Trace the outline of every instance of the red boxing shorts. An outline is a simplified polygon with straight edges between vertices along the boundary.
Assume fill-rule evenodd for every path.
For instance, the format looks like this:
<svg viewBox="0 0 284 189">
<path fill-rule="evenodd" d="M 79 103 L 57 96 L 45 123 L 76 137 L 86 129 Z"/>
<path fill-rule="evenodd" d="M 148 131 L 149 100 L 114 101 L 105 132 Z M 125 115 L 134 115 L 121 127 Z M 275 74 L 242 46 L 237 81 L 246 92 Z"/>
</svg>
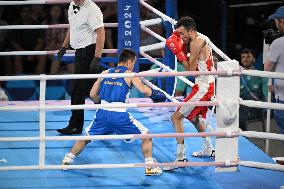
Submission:
<svg viewBox="0 0 284 189">
<path fill-rule="evenodd" d="M 209 82 L 209 87 L 201 87 L 197 84 L 194 85 L 191 92 L 184 100 L 184 102 L 188 102 L 207 101 L 211 101 L 211 99 L 214 94 L 214 82 L 210 83 Z M 192 121 L 194 117 L 201 115 L 205 120 L 206 118 L 206 114 L 208 110 L 208 107 L 206 106 L 185 106 L 187 105 L 180 107 L 176 110 L 178 111 L 182 114 L 190 121 Z"/>
</svg>

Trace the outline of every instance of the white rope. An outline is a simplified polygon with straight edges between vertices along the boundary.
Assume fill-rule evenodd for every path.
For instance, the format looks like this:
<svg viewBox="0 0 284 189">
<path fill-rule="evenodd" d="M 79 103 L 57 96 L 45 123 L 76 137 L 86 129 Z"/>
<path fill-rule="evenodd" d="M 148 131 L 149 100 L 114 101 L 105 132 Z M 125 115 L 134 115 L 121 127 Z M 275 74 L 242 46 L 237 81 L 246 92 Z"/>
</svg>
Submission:
<svg viewBox="0 0 284 189">
<path fill-rule="evenodd" d="M 77 140 L 119 140 L 132 139 L 153 138 L 170 138 L 191 137 L 206 137 L 210 136 L 221 137 L 228 137 L 226 133 L 227 132 L 202 132 L 200 133 L 172 133 L 152 134 L 134 134 L 114 135 L 102 135 L 82 136 L 46 136 L 42 139 L 45 141 L 58 141 Z M 26 141 L 24 142 L 31 141 L 36 141 L 40 140 L 40 137 L 0 137 L 0 142 L 15 142 Z M 238 132 L 234 132 L 232 136 L 238 136 Z"/>
<path fill-rule="evenodd" d="M 140 51 L 144 51 L 147 52 L 145 51 L 150 51 L 164 48 L 165 46 L 165 42 L 161 42 L 159 43 L 148 45 L 142 46 L 140 47 Z"/>
<path fill-rule="evenodd" d="M 146 85 L 153 89 L 158 90 L 163 93 L 166 97 L 168 99 L 172 101 L 173 102 L 179 102 L 175 97 L 170 95 L 158 87 L 153 84 L 149 81 L 143 78 L 141 78 Z M 212 133 L 214 130 L 211 126 L 210 122 L 212 117 L 213 112 L 212 111 L 208 120 L 204 120 L 205 122 L 205 126 L 209 128 Z M 226 135 L 227 136 L 230 137 L 231 137 L 232 134 L 230 132 L 230 136 L 229 136 L 227 132 Z M 213 107 L 215 107 L 214 105 Z"/>
<path fill-rule="evenodd" d="M 243 105 L 248 107 L 261 108 L 271 109 L 280 110 L 284 110 L 284 104 L 276 103 L 263 102 L 259 101 L 249 100 L 244 100 L 240 99 L 240 105 Z"/>
<path fill-rule="evenodd" d="M 168 99 L 172 101 L 173 102 L 180 102 L 176 99 L 174 99 L 176 98 L 172 96 L 167 93 L 158 87 L 151 83 L 151 82 L 144 78 L 141 78 L 144 83 L 148 86 L 153 89 L 158 90 L 163 93 L 166 97 Z"/>
<path fill-rule="evenodd" d="M 152 19 L 141 21 L 140 20 L 140 25 L 147 26 L 156 25 L 161 23 L 164 21 L 160 18 L 155 18 L 157 19 Z"/>
<path fill-rule="evenodd" d="M 142 31 L 143 30 L 154 37 L 165 43 L 166 41 L 167 40 L 158 34 L 154 32 L 148 28 L 142 25 L 141 26 Z"/>
<path fill-rule="evenodd" d="M 284 73 L 276 72 L 261 71 L 255 70 L 242 70 L 242 74 L 244 75 L 255 76 L 264 77 L 271 78 L 280 79 L 284 79 Z"/>
<path fill-rule="evenodd" d="M 76 110 L 84 109 L 89 110 L 104 108 L 106 109 L 111 108 L 115 108 L 113 109 L 120 108 L 127 108 L 148 107 L 162 107 L 162 106 L 166 107 L 170 107 L 189 106 L 209 106 L 216 105 L 220 104 L 218 102 L 204 101 L 199 101 L 197 102 L 171 102 L 151 103 L 125 103 L 117 104 L 113 103 L 105 104 L 98 104 L 78 105 L 45 105 L 44 108 L 43 108 L 39 106 L 10 106 L 12 105 L 4 106 L 0 106 L 0 111 L 37 111 L 43 109 L 47 111 L 58 110 L 65 110 L 69 109 Z"/>
<path fill-rule="evenodd" d="M 198 32 L 198 33 L 206 42 L 211 49 L 212 49 L 218 54 L 226 61 L 231 61 L 231 59 L 224 53 L 215 45 L 211 42 L 211 41 L 207 36 L 203 34 Z"/>
<path fill-rule="evenodd" d="M 142 0 L 140 0 L 141 5 L 142 5 L 152 11 L 156 14 L 160 16 L 164 20 L 169 22 L 174 25 L 176 25 L 177 21 L 168 16 L 163 13 L 159 11 Z M 214 45 L 208 37 L 203 34 L 199 33 L 198 34 L 200 35 L 205 39 L 209 47 L 211 48 L 225 60 L 229 61 L 230 60 L 231 60 L 226 54 L 221 51 L 218 47 Z"/>
<path fill-rule="evenodd" d="M 190 76 L 209 75 L 216 75 L 225 76 L 227 72 L 223 71 L 190 71 L 178 72 L 172 71 L 174 72 L 153 72 L 155 73 L 147 72 L 142 72 L 138 73 L 132 72 L 134 73 L 116 73 L 96 74 L 84 74 L 54 75 L 47 75 L 43 74 L 39 75 L 23 76 L 0 76 L 0 80 L 2 81 L 21 80 L 43 80 L 41 79 L 48 80 L 69 79 L 83 79 L 104 78 L 110 78 L 114 77 L 119 78 L 140 77 L 164 77 L 183 76 L 187 76 L 192 75 Z"/>
<path fill-rule="evenodd" d="M 268 169 L 278 171 L 284 171 L 284 165 L 273 164 L 269 163 L 264 163 L 249 161 L 240 161 L 239 164 L 240 165 L 248 167 L 250 167 L 262 169 Z"/>
<path fill-rule="evenodd" d="M 69 3 L 73 0 L 30 0 L 26 1 L 0 1 L 0 5 L 31 5 L 48 4 L 62 4 Z M 116 0 L 91 0 L 94 2 L 116 2 Z"/>
<path fill-rule="evenodd" d="M 102 169 L 111 168 L 135 168 L 149 166 L 149 164 L 141 163 L 129 163 L 127 164 L 93 164 L 73 165 L 47 165 L 41 166 L 37 165 L 23 166 L 2 166 L 0 167 L 0 171 L 4 171 L 23 170 L 39 170 L 37 169 L 44 170 L 54 170 L 59 169 L 63 170 L 72 169 L 95 169 L 104 168 Z M 156 163 L 150 164 L 154 166 L 165 167 L 177 167 L 175 166 L 182 167 L 205 166 L 225 166 L 228 164 L 232 166 L 232 165 L 236 165 L 239 163 L 235 161 L 231 161 L 231 162 L 226 164 L 226 162 L 222 161 L 220 162 L 180 162 L 160 163 Z"/>
<path fill-rule="evenodd" d="M 151 61 L 162 68 L 168 71 L 169 72 L 174 73 L 178 73 L 178 72 L 171 69 L 170 67 L 166 66 L 162 63 L 158 61 L 149 55 L 142 51 L 139 53 L 144 57 Z M 192 87 L 194 86 L 194 83 L 193 83 L 184 77 L 180 76 L 178 76 L 179 79 L 183 81 L 187 84 Z"/>
<path fill-rule="evenodd" d="M 69 24 L 56 24 L 52 25 L 8 25 L 0 26 L 0 30 L 9 30 L 26 29 L 48 29 L 65 28 L 69 28 Z M 104 23 L 104 27 L 118 27 L 118 23 Z"/>
<path fill-rule="evenodd" d="M 21 56 L 38 55 L 50 55 L 57 54 L 58 50 L 55 50 L 51 51 L 16 51 L 4 52 L 0 52 L 0 56 Z M 117 49 L 105 49 L 104 48 L 103 53 L 117 53 Z M 67 49 L 66 54 L 75 54 L 75 50 L 68 50 Z"/>
<path fill-rule="evenodd" d="M 176 21 L 170 17 L 159 11 L 148 4 L 144 1 L 142 0 L 140 0 L 141 5 L 142 5 L 153 12 L 161 17 L 162 17 L 162 19 L 171 23 L 175 25 L 176 23 Z"/>
<path fill-rule="evenodd" d="M 268 133 L 264 132 L 248 131 L 241 131 L 241 135 L 247 137 L 254 138 L 265 139 L 280 140 L 284 140 L 284 134 Z"/>
</svg>

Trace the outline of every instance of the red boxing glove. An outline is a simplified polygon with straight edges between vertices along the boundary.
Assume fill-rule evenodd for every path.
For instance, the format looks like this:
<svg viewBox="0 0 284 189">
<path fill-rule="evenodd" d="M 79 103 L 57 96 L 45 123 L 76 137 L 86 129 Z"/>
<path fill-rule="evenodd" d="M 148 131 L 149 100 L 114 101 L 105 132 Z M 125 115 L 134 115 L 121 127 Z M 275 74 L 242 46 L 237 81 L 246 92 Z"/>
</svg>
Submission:
<svg viewBox="0 0 284 189">
<path fill-rule="evenodd" d="M 177 31 L 174 31 L 170 37 L 166 40 L 166 44 L 169 49 L 175 54 L 177 58 L 180 62 L 187 61 L 188 59 L 186 49 L 184 44 L 180 36 Z"/>
</svg>

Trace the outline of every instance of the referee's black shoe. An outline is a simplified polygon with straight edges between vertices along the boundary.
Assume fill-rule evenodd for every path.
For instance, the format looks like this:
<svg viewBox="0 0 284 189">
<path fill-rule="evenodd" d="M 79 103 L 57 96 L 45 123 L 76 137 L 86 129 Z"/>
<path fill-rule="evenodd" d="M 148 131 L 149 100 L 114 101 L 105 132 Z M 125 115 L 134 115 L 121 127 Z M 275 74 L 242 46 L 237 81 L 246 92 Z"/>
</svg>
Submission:
<svg viewBox="0 0 284 189">
<path fill-rule="evenodd" d="M 61 134 L 66 135 L 81 134 L 82 133 L 82 129 L 67 127 L 61 129 L 57 129 L 57 133 L 58 132 Z"/>
</svg>

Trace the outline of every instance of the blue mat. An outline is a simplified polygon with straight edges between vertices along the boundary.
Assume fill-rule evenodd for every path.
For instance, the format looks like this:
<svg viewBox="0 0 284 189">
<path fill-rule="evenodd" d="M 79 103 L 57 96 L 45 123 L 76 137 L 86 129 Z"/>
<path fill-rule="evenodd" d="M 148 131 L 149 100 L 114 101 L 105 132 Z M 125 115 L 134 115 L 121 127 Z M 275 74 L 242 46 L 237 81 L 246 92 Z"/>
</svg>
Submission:
<svg viewBox="0 0 284 189">
<path fill-rule="evenodd" d="M 226 173 L 214 173 L 214 167 L 193 167 L 181 168 L 171 172 L 165 172 L 161 176 L 145 177 L 143 168 L 70 170 L 66 171 L 57 170 L 9 171 L 0 171 L 0 188 L 65 188 L 132 188 L 183 188 L 228 189 L 242 188 L 255 189 L 277 189 L 284 184 L 284 173 L 275 171 L 266 170 L 242 167 L 240 165 L 238 172 Z M 143 163 L 144 159 L 140 148 L 141 142 L 138 140 L 128 144 L 120 140 L 109 140 L 107 141 L 97 141 L 89 144 L 83 153 L 75 160 L 74 164 L 87 164 L 92 163 L 96 164 L 119 163 Z M 0 112 L 0 137 L 25 136 L 39 136 L 38 116 L 38 112 Z M 38 165 L 38 150 L 39 142 L 0 142 L 0 160 L 4 158 L 7 162 L 0 161 L 0 166 L 29 165 Z M 164 108 L 147 108 L 143 109 L 130 109 L 132 115 L 149 128 L 151 133 L 165 133 L 174 132 L 172 125 L 170 121 L 170 117 L 174 109 Z M 51 165 L 60 164 L 63 157 L 73 145 L 74 141 L 48 141 L 46 144 L 46 164 Z M 273 163 L 273 160 L 245 138 L 239 137 L 239 157 L 243 160 L 255 161 Z M 176 144 L 175 139 L 153 139 L 153 156 L 160 162 L 169 162 L 173 160 L 176 148 Z M 55 136 L 59 134 L 55 130 L 66 126 L 70 115 L 70 111 L 46 112 L 46 135 L 51 136 Z M 201 142 L 201 138 L 186 138 L 187 154 L 189 161 L 194 161 L 209 162 L 214 160 L 209 158 L 193 158 L 189 155 L 194 151 L 199 150 Z M 94 115 L 94 111 L 85 111 L 85 126 L 89 125 Z M 186 132 L 196 132 L 190 123 L 185 120 Z M 213 126 L 215 122 L 214 116 L 212 122 Z"/>
</svg>

